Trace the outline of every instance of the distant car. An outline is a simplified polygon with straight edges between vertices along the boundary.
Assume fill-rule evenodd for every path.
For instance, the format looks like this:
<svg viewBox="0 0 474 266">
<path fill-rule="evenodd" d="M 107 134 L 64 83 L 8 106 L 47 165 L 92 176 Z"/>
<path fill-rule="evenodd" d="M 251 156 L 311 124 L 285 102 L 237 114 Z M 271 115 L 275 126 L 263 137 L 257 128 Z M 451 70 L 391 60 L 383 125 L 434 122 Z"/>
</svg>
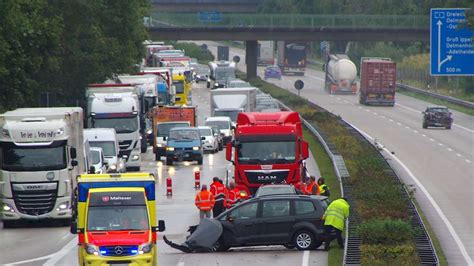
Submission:
<svg viewBox="0 0 474 266">
<path fill-rule="evenodd" d="M 219 127 L 217 126 L 211 126 L 213 133 L 216 137 L 218 141 L 220 151 L 223 150 L 224 144 L 224 136 L 220 131 Z"/>
<path fill-rule="evenodd" d="M 221 223 L 223 231 L 221 236 L 215 245 L 215 251 L 224 251 L 232 247 L 250 246 L 271 245 L 282 245 L 288 248 L 296 248 L 300 250 L 311 250 L 319 247 L 325 239 L 322 217 L 327 207 L 326 197 L 322 196 L 290 195 L 273 196 L 253 198 L 245 201 L 218 216 L 216 219 Z"/>
<path fill-rule="evenodd" d="M 207 80 L 209 76 L 210 70 L 208 66 L 200 64 L 191 64 L 190 66 L 192 67 L 193 71 L 193 76 L 196 83 L 199 83 L 199 81 L 207 81 Z"/>
<path fill-rule="evenodd" d="M 228 88 L 244 88 L 251 87 L 253 86 L 249 83 L 242 80 L 236 79 L 237 80 L 232 80 L 228 82 L 227 87 Z"/>
<path fill-rule="evenodd" d="M 202 144 L 203 150 L 208 151 L 210 151 L 214 153 L 219 151 L 219 143 L 217 137 L 214 133 L 213 129 L 211 127 L 207 126 L 200 126 L 198 127 L 201 137 L 203 137 Z"/>
<path fill-rule="evenodd" d="M 273 65 L 271 66 L 267 66 L 265 70 L 264 71 L 264 78 L 265 80 L 269 78 L 276 78 L 281 80 L 282 73 L 280 68 L 277 66 L 273 66 Z"/>
<path fill-rule="evenodd" d="M 451 117 L 451 113 L 447 107 L 443 106 L 434 106 L 432 107 L 427 107 L 425 111 L 421 113 L 423 113 L 423 123 L 422 127 L 426 129 L 426 128 L 431 127 L 444 127 L 447 129 L 451 129 L 452 121 L 453 123 L 453 118 Z"/>
<path fill-rule="evenodd" d="M 293 185 L 283 184 L 271 184 L 269 185 L 263 185 L 258 188 L 254 196 L 254 197 L 258 197 L 272 195 L 295 195 L 298 193 Z"/>
</svg>

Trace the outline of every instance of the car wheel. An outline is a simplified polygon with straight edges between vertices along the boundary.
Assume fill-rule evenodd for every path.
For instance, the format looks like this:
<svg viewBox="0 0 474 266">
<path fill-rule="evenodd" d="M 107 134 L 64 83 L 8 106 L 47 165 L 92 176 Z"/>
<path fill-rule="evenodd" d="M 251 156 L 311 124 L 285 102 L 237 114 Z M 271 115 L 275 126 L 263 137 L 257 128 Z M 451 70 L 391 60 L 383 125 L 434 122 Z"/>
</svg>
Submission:
<svg viewBox="0 0 474 266">
<path fill-rule="evenodd" d="M 203 158 L 202 157 L 198 159 L 197 162 L 198 165 L 202 165 L 203 161 Z"/>
<path fill-rule="evenodd" d="M 155 153 L 155 161 L 160 161 L 161 160 L 161 156 L 157 153 Z"/>
<path fill-rule="evenodd" d="M 447 128 L 445 129 L 451 129 L 451 125 L 449 125 L 445 127 Z"/>
<path fill-rule="evenodd" d="M 296 233 L 295 234 L 293 238 L 293 243 L 298 250 L 311 250 L 315 244 L 315 238 L 312 233 L 306 230 L 301 230 Z"/>
<path fill-rule="evenodd" d="M 173 165 L 173 161 L 172 158 L 168 158 L 167 156 L 166 161 L 166 165 L 169 166 Z"/>
<path fill-rule="evenodd" d="M 425 130 L 427 128 L 427 124 L 425 123 L 424 122 L 422 126 Z"/>
<path fill-rule="evenodd" d="M 17 222 L 18 221 L 12 220 L 4 220 L 2 222 L 3 224 L 3 228 L 14 228 Z"/>
</svg>

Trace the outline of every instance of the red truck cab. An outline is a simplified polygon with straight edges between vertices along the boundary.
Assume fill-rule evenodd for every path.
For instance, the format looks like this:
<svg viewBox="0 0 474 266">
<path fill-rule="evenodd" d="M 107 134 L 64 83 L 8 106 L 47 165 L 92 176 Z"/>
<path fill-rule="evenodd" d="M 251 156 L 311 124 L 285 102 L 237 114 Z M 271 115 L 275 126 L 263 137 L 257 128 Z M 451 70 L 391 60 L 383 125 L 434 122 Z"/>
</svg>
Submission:
<svg viewBox="0 0 474 266">
<path fill-rule="evenodd" d="M 292 112 L 258 113 L 253 112 L 245 113 L 239 113 L 237 120 L 237 126 L 234 133 L 234 140 L 226 145 L 226 159 L 234 164 L 235 171 L 234 176 L 236 186 L 241 192 L 241 197 L 246 198 L 254 194 L 260 185 L 269 184 L 276 184 L 280 183 L 295 184 L 301 180 L 303 172 L 303 160 L 307 159 L 309 154 L 307 142 L 303 140 L 302 124 L 298 112 Z"/>
</svg>

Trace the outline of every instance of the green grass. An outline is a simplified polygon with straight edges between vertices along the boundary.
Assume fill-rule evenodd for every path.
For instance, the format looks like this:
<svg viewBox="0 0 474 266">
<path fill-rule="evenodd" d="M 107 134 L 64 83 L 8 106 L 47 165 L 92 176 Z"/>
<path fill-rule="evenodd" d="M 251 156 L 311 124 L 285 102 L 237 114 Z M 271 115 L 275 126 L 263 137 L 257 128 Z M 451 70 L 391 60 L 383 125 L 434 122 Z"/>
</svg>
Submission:
<svg viewBox="0 0 474 266">
<path fill-rule="evenodd" d="M 438 105 L 442 105 L 446 106 L 451 109 L 467 114 L 472 115 L 474 115 L 474 109 L 465 107 L 450 103 L 450 102 L 432 97 L 414 92 L 413 92 L 398 88 L 397 92 L 414 98 L 432 103 Z"/>
</svg>

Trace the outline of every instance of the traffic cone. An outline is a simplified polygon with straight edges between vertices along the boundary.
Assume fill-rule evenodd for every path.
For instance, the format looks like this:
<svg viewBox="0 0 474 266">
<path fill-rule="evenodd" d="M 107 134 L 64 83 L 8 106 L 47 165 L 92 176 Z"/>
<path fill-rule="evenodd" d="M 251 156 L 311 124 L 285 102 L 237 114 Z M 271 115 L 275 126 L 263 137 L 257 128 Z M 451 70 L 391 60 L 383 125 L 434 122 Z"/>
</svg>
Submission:
<svg viewBox="0 0 474 266">
<path fill-rule="evenodd" d="M 172 196 L 172 181 L 171 177 L 169 177 L 166 179 L 167 191 L 167 196 Z"/>
<path fill-rule="evenodd" d="M 200 171 L 196 171 L 194 172 L 195 182 L 195 188 L 198 189 L 200 188 Z"/>
</svg>

